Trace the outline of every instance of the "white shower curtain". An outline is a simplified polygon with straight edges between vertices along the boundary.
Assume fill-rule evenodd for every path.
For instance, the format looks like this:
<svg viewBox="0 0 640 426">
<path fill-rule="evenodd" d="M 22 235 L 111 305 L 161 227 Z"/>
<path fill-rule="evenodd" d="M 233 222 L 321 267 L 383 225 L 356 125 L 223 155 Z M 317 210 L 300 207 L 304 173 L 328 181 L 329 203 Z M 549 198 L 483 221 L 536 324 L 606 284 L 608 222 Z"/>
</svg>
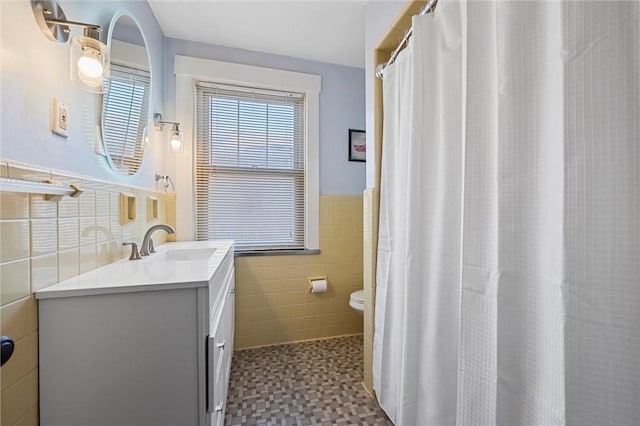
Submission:
<svg viewBox="0 0 640 426">
<path fill-rule="evenodd" d="M 397 425 L 640 425 L 640 15 L 638 2 L 461 2 L 441 0 L 434 15 L 414 17 L 411 44 L 384 74 L 384 123 L 374 351 L 374 386 L 381 405 Z"/>
</svg>

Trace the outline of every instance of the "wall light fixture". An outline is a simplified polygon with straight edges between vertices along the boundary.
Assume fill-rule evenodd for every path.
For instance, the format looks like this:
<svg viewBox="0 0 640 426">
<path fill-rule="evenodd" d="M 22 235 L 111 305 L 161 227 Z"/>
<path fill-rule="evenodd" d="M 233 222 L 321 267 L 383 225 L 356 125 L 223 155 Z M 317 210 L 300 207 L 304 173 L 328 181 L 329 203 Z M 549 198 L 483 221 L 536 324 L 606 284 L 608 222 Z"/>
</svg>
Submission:
<svg viewBox="0 0 640 426">
<path fill-rule="evenodd" d="M 161 113 L 154 113 L 154 124 L 155 128 L 159 131 L 163 131 L 164 124 L 172 124 L 172 129 L 170 133 L 169 148 L 173 151 L 181 151 L 183 147 L 183 132 L 179 129 L 180 123 L 176 122 L 168 121 L 163 121 Z"/>
<path fill-rule="evenodd" d="M 64 43 L 68 41 L 70 33 L 69 26 L 83 28 L 83 35 L 73 36 L 70 43 L 71 49 L 70 77 L 72 82 L 81 86 L 84 90 L 95 93 L 103 93 L 104 87 L 103 81 L 110 76 L 110 65 L 109 50 L 105 44 L 100 41 L 99 36 L 101 29 L 99 25 L 88 24 L 80 22 L 68 21 L 61 7 L 55 0 L 31 0 L 32 8 L 37 24 L 45 36 L 51 41 Z"/>
</svg>

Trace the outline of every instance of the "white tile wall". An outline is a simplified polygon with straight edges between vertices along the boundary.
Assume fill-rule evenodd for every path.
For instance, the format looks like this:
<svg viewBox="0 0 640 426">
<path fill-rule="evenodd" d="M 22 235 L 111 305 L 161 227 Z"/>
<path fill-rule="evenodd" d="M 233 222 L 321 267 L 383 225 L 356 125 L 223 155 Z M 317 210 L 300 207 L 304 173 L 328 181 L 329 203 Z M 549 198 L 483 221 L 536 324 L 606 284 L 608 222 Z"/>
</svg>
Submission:
<svg viewBox="0 0 640 426">
<path fill-rule="evenodd" d="M 37 424 L 38 412 L 38 342 L 37 305 L 33 293 L 45 287 L 123 258 L 129 254 L 121 248 L 123 240 L 140 242 L 143 232 L 151 225 L 165 221 L 165 197 L 162 193 L 53 172 L 25 165 L 5 165 L 0 159 L 0 176 L 37 181 L 53 178 L 59 184 L 79 184 L 85 191 L 78 199 L 64 197 L 60 202 L 46 201 L 40 194 L 0 193 L 0 334 L 14 337 L 16 347 L 12 360 L 1 369 L 0 424 Z M 121 191 L 136 194 L 140 214 L 135 222 L 122 226 L 119 222 L 119 195 Z M 153 196 L 159 200 L 159 219 L 147 223 L 146 196 Z M 164 242 L 165 234 L 159 233 L 153 237 L 158 244 Z"/>
</svg>

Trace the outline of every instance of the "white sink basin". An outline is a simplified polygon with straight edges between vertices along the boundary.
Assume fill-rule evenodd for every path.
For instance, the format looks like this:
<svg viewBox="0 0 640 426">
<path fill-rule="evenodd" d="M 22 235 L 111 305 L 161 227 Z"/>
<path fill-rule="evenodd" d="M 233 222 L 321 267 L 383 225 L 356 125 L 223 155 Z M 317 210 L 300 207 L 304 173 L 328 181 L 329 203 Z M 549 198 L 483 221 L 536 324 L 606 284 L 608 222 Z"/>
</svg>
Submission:
<svg viewBox="0 0 640 426">
<path fill-rule="evenodd" d="M 177 289 L 208 286 L 210 280 L 225 257 L 229 252 L 233 253 L 233 240 L 216 240 L 214 241 L 179 242 L 166 243 L 156 247 L 157 252 L 138 260 L 123 259 L 45 288 L 40 290 L 35 295 L 39 299 L 91 295 L 176 288 Z"/>
<path fill-rule="evenodd" d="M 208 260 L 218 249 L 214 248 L 190 249 L 184 248 L 186 249 L 170 249 L 164 252 L 163 258 L 168 261 L 187 261 Z"/>
</svg>

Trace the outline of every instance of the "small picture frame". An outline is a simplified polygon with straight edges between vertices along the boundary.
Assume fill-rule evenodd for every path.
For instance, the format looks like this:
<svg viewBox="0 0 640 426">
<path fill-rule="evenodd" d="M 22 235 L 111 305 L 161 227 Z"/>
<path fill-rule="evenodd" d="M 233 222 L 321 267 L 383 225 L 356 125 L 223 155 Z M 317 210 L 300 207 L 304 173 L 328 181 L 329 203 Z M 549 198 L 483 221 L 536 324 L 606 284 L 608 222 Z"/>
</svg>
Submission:
<svg viewBox="0 0 640 426">
<path fill-rule="evenodd" d="M 366 162 L 366 132 L 363 130 L 349 129 L 349 161 L 362 162 Z"/>
</svg>

